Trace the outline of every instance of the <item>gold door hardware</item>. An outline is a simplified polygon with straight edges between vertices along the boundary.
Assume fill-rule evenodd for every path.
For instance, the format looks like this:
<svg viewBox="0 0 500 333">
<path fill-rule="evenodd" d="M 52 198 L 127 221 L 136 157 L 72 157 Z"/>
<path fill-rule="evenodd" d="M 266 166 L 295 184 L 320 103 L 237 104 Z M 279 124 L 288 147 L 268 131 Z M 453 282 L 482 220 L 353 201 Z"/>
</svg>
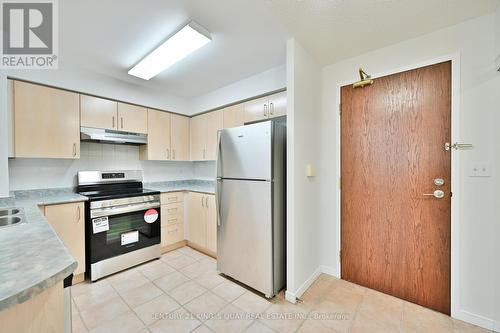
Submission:
<svg viewBox="0 0 500 333">
<path fill-rule="evenodd" d="M 446 151 L 448 151 L 452 149 L 459 150 L 469 150 L 474 148 L 475 147 L 471 144 L 465 144 L 457 143 L 451 144 L 448 142 L 447 141 L 444 145 L 445 152 Z"/>
<path fill-rule="evenodd" d="M 374 82 L 370 75 L 369 75 L 361 68 L 359 68 L 360 81 L 356 82 L 353 84 L 353 88 L 362 88 L 369 85 L 372 85 Z"/>
</svg>

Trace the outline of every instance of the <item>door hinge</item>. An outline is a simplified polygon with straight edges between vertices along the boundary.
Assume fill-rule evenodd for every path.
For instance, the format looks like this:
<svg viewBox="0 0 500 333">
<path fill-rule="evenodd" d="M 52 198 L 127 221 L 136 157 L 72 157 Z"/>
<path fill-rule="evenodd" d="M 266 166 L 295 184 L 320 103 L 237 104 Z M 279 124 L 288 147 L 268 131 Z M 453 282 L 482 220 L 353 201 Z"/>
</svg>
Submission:
<svg viewBox="0 0 500 333">
<path fill-rule="evenodd" d="M 338 187 L 340 191 L 341 189 L 341 177 L 339 177 L 338 183 Z"/>
<path fill-rule="evenodd" d="M 342 114 L 342 104 L 339 104 L 338 107 L 338 113 L 340 117 Z"/>
<path fill-rule="evenodd" d="M 340 249 L 339 254 L 339 261 L 341 261 L 342 257 L 342 252 Z"/>
</svg>

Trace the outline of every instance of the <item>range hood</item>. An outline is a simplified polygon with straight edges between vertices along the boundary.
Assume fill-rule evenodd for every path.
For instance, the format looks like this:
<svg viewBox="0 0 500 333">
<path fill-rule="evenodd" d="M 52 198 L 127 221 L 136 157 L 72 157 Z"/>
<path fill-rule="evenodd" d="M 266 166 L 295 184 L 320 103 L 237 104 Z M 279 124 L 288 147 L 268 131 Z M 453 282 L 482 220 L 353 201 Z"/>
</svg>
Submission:
<svg viewBox="0 0 500 333">
<path fill-rule="evenodd" d="M 113 130 L 92 128 L 88 127 L 81 127 L 81 141 L 86 141 L 106 143 L 120 144 L 141 145 L 147 144 L 147 134 L 142 134 L 119 131 Z"/>
</svg>

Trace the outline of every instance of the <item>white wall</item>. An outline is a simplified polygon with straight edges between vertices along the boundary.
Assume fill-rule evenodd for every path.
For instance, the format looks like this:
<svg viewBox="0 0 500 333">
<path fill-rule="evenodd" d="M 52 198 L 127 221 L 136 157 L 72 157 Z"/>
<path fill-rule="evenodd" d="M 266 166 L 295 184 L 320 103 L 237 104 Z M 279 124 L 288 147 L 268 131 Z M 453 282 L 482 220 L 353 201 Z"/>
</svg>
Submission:
<svg viewBox="0 0 500 333">
<path fill-rule="evenodd" d="M 313 178 L 307 179 L 305 172 L 308 163 L 315 165 L 319 162 L 319 135 L 321 104 L 320 106 L 321 83 L 320 68 L 306 51 L 294 39 L 287 41 L 287 93 L 288 103 L 287 134 L 288 138 L 287 157 L 287 293 L 287 299 L 292 301 L 301 295 L 312 281 L 310 278 L 320 265 L 320 258 L 319 247 L 320 231 L 318 218 L 317 195 L 319 184 L 318 179 Z"/>
<path fill-rule="evenodd" d="M 154 89 L 116 79 L 105 75 L 77 68 L 70 68 L 61 65 L 59 70 L 2 70 L 2 74 L 12 77 L 72 90 L 137 104 L 184 114 L 188 113 L 188 102 L 186 99 L 170 94 L 166 91 L 158 89 Z"/>
<path fill-rule="evenodd" d="M 145 182 L 191 179 L 196 178 L 193 162 L 163 161 L 139 161 L 139 150 L 138 146 L 91 143 L 83 142 L 81 146 L 81 158 L 77 160 L 55 159 L 30 159 L 22 158 L 9 160 L 10 190 L 19 190 L 47 188 L 72 187 L 76 185 L 76 176 L 78 171 L 89 170 L 143 170 Z"/>
<path fill-rule="evenodd" d="M 335 272 L 338 266 L 337 241 L 338 233 L 337 212 L 332 209 L 332 204 L 338 200 L 338 125 L 337 121 L 338 85 L 357 80 L 357 70 L 361 65 L 369 74 L 383 73 L 402 68 L 454 53 L 460 53 L 460 106 L 458 118 L 460 125 L 456 132 L 452 134 L 454 142 L 474 143 L 474 150 L 456 152 L 460 162 L 458 189 L 460 202 L 456 203 L 459 210 L 459 247 L 451 250 L 459 254 L 459 299 L 459 309 L 455 316 L 491 328 L 500 321 L 500 291 L 500 249 L 498 237 L 500 230 L 499 210 L 500 200 L 498 193 L 500 186 L 500 157 L 498 144 L 500 140 L 500 73 L 495 71 L 494 64 L 496 53 L 494 45 L 495 15 L 488 15 L 445 29 L 325 67 L 322 71 L 321 158 L 318 174 L 322 175 L 317 198 L 320 202 L 319 218 L 321 226 L 321 262 Z M 492 178 L 469 178 L 471 165 L 484 162 L 491 165 Z"/>
<path fill-rule="evenodd" d="M 286 86 L 286 67 L 283 65 L 252 76 L 211 92 L 197 97 L 190 101 L 190 114 L 195 114 L 223 106 L 273 91 L 285 88 Z"/>
</svg>

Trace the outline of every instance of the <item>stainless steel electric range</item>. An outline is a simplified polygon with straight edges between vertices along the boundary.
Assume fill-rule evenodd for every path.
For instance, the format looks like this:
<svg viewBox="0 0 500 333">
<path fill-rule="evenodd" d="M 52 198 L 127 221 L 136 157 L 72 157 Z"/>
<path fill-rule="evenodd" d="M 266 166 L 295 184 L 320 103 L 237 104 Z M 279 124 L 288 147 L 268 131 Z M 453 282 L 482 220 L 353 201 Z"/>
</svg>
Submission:
<svg viewBox="0 0 500 333">
<path fill-rule="evenodd" d="M 86 270 L 92 281 L 147 261 L 160 257 L 161 227 L 160 192 L 144 189 L 142 181 L 142 171 L 84 171 L 78 173 L 78 185 L 77 192 L 89 199 L 85 204 L 86 212 L 85 232 L 86 236 Z"/>
</svg>

